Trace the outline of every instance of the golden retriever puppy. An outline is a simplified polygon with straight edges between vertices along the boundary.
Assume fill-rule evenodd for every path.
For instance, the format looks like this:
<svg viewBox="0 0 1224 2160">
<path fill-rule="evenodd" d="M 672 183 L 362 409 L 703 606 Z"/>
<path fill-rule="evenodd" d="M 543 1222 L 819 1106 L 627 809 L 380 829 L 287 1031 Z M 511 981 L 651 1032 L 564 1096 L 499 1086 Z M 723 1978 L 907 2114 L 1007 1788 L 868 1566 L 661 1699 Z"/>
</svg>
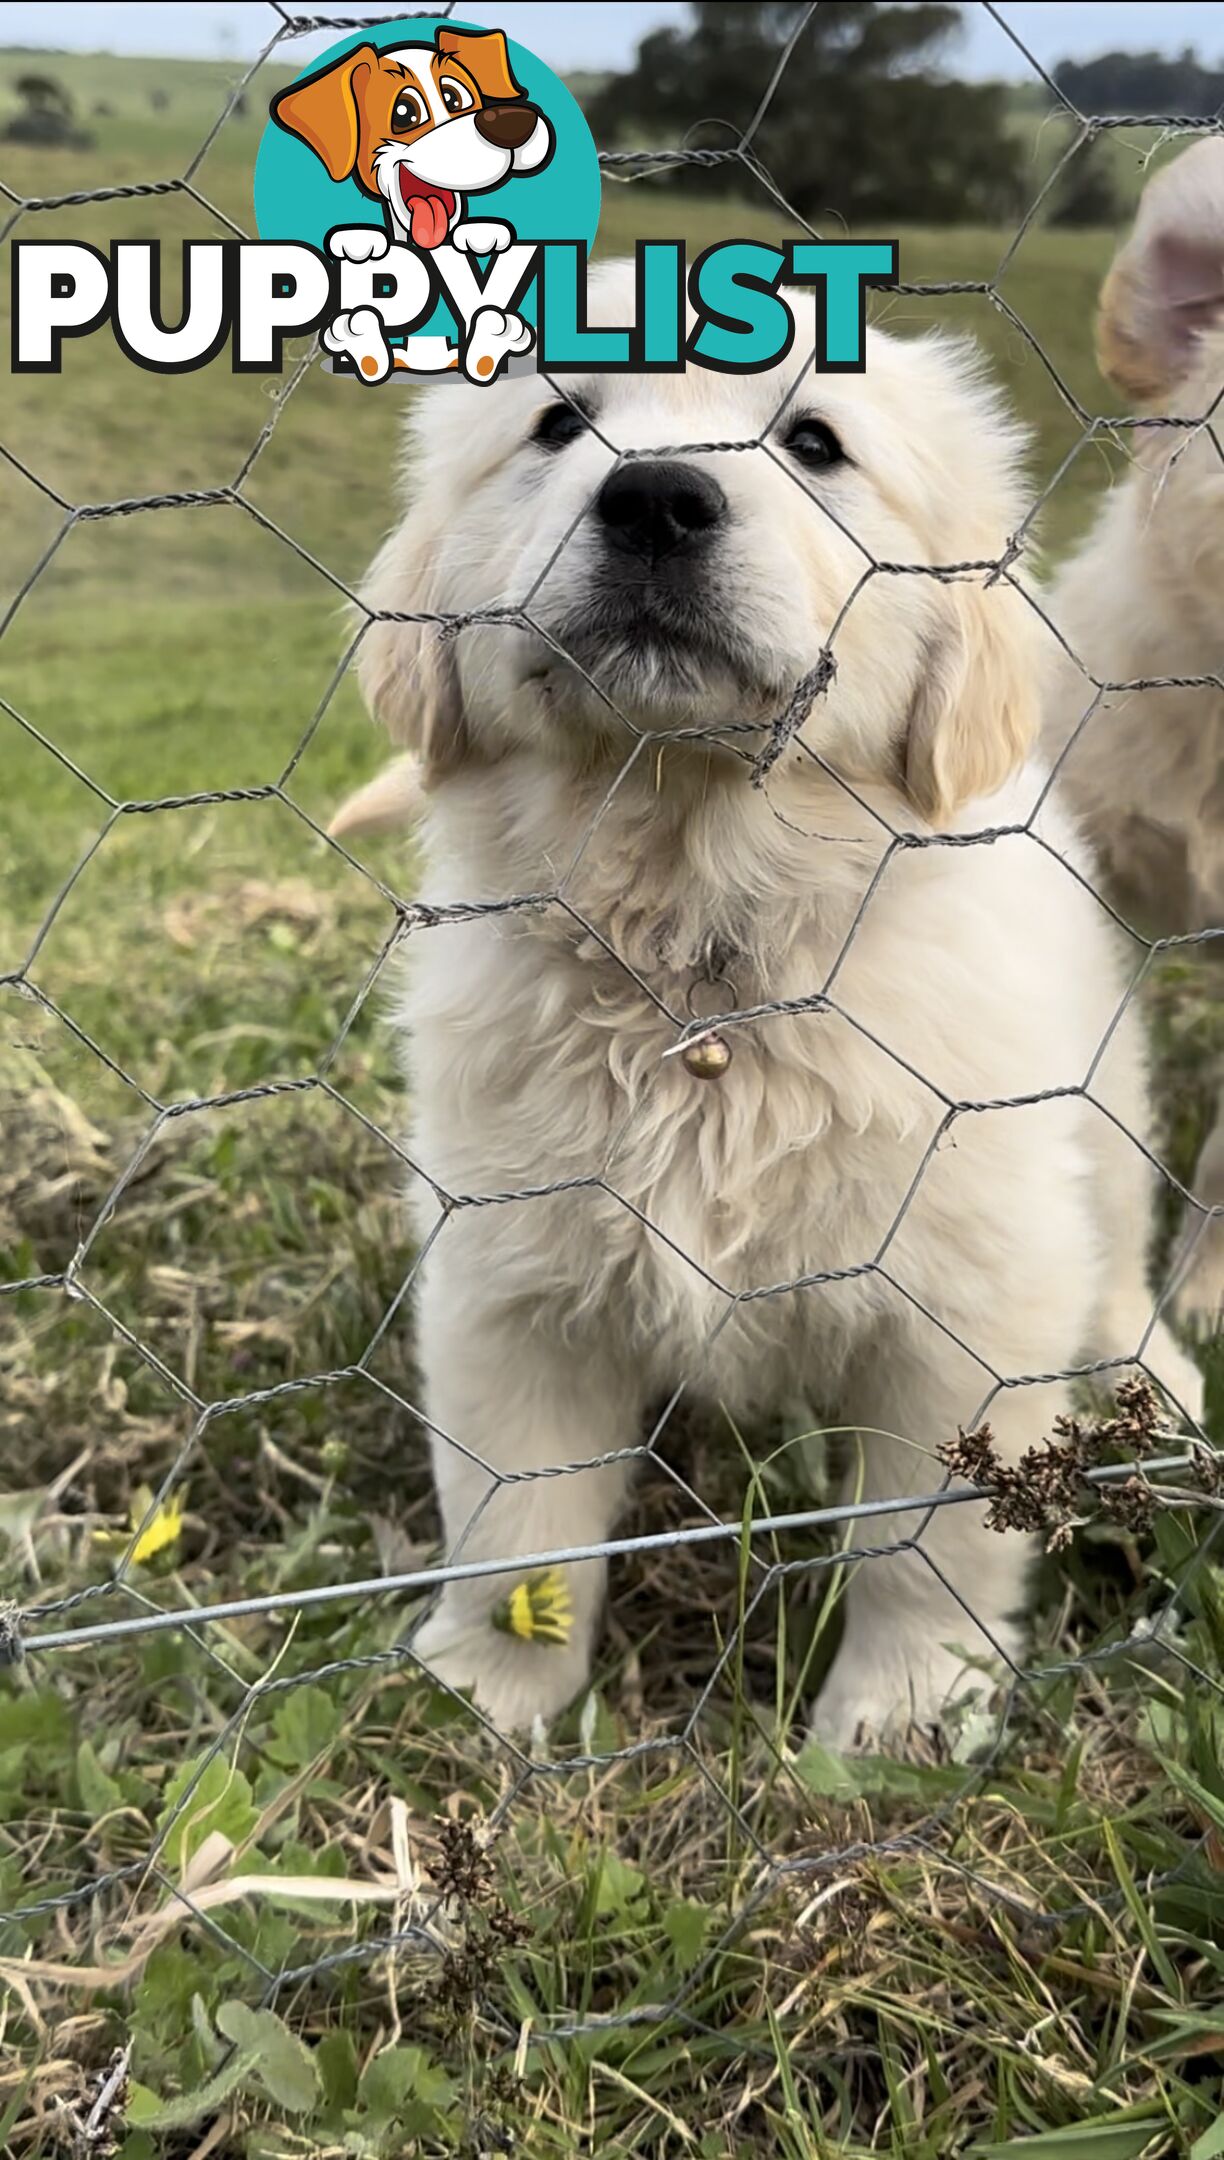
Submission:
<svg viewBox="0 0 1224 2160">
<path fill-rule="evenodd" d="M 769 374 L 570 375 L 563 398 L 541 377 L 428 392 L 413 406 L 406 514 L 374 564 L 360 665 L 371 706 L 420 762 L 424 899 L 439 917 L 413 936 L 401 1010 L 412 1079 L 414 1156 L 454 1203 L 440 1227 L 432 1194 L 421 1205 L 420 1367 L 447 1547 L 454 1559 L 482 1561 L 596 1546 L 613 1532 L 643 1433 L 682 1388 L 744 1420 L 803 1391 L 859 1431 L 855 1490 L 882 1504 L 846 1596 L 846 1633 L 816 1710 L 816 1730 L 840 1747 L 933 1723 L 994 1658 L 1021 1654 L 1028 1551 L 985 1530 L 978 1503 L 889 1512 L 888 1503 L 940 1487 L 936 1450 L 984 1410 L 1009 1458 L 1040 1442 L 1068 1395 L 1058 1376 L 1090 1359 L 1144 1357 L 1187 1413 L 1198 1414 L 1198 1376 L 1157 1320 L 1143 1274 L 1150 1205 L 1142 1060 L 1121 1000 L 1116 951 L 1101 911 L 1066 865 L 1085 860 L 1067 816 L 1048 815 L 1047 845 L 1023 828 L 1038 797 L 1035 615 L 1006 581 L 933 569 L 995 560 L 1022 513 L 1021 440 L 966 348 L 871 335 L 865 373 L 816 376 L 799 351 Z M 416 1637 L 421 1658 L 509 1729 L 558 1713 L 587 1683 L 607 1565 L 587 1557 L 565 1567 L 576 1619 L 564 1648 L 523 1641 L 491 1624 L 515 1572 L 452 1582 Z M 632 305 L 632 269 L 613 265 L 594 284 L 595 320 L 623 321 Z M 457 631 L 393 617 L 458 612 Z"/>
<path fill-rule="evenodd" d="M 1109 496 L 1086 543 L 1059 576 L 1049 604 L 1051 618 L 1092 681 L 1064 655 L 1049 703 L 1047 747 L 1052 757 L 1065 753 L 1059 777 L 1087 824 L 1123 908 L 1145 934 L 1165 936 L 1224 929 L 1224 437 L 1216 407 L 1224 386 L 1224 141 L 1208 137 L 1158 172 L 1144 192 L 1134 229 L 1102 288 L 1097 345 L 1102 370 L 1143 408 L 1202 426 L 1140 429 L 1127 436 L 1135 458 L 1129 477 Z M 1200 1159 L 1180 1272 L 1187 1270 L 1183 1304 L 1206 1326 L 1217 1326 L 1224 1303 L 1224 1216 L 1205 1218 L 1203 1208 L 1224 1208 L 1224 1122 L 1219 1122 Z M 1115 684 L 1075 734 L 1101 683 Z M 1173 678 L 1186 687 L 1143 687 Z"/>
</svg>

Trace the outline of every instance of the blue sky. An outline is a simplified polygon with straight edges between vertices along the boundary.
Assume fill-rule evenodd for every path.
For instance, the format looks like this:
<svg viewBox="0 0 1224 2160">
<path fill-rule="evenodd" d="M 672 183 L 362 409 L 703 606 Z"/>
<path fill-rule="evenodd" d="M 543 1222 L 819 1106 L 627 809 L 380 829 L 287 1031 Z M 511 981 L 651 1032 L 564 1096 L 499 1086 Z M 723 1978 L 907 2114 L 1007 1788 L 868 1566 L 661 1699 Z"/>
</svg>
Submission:
<svg viewBox="0 0 1224 2160">
<path fill-rule="evenodd" d="M 0 44 L 204 57 L 253 58 L 271 34 L 279 17 L 263 0 L 112 0 L 31 7 L 28 0 L 0 0 Z M 1105 7 L 1099 0 L 1000 0 L 999 13 L 1045 67 L 1066 56 L 1082 57 L 1108 49 L 1155 49 L 1174 52 L 1192 43 L 1209 62 L 1224 62 L 1224 0 L 1125 0 Z M 505 30 L 558 68 L 623 66 L 641 35 L 663 22 L 683 22 L 689 10 L 677 0 L 490 0 L 455 13 Z M 969 0 L 963 11 L 966 26 L 955 51 L 956 71 L 971 76 L 1022 79 L 1029 72 L 1022 57 L 979 0 Z M 334 32 L 284 41 L 282 51 L 300 64 L 332 40 Z M 377 0 L 358 12 L 378 13 Z M 347 4 L 334 9 L 339 15 L 354 12 Z M 295 0 L 303 13 L 308 0 Z"/>
</svg>

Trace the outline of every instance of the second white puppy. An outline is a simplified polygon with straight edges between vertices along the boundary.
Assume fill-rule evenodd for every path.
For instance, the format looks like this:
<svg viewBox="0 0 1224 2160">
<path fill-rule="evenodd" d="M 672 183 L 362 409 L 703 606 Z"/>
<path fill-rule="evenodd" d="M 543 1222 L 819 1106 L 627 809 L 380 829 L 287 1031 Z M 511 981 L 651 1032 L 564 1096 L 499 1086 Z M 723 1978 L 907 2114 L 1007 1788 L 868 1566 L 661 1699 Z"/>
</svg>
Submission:
<svg viewBox="0 0 1224 2160">
<path fill-rule="evenodd" d="M 1103 286 L 1097 344 L 1103 371 L 1140 406 L 1199 427 L 1144 427 L 1127 436 L 1135 461 L 1127 478 L 1108 499 L 1086 543 L 1057 581 L 1049 603 L 1051 618 L 1094 682 L 1120 685 L 1215 677 L 1214 687 L 1110 689 L 1071 741 L 1094 697 L 1093 684 L 1069 656 L 1059 661 L 1049 706 L 1047 750 L 1065 754 L 1059 777 L 1088 825 L 1122 903 L 1148 936 L 1224 931 L 1224 424 L 1217 406 L 1224 388 L 1224 141 L 1208 137 L 1158 172 L 1145 191 L 1134 229 Z M 1212 1219 L 1194 1213 L 1186 1232 L 1187 1276 L 1182 1303 L 1209 1330 L 1224 1317 L 1224 1117 L 1206 1143 L 1194 1181 L 1200 1206 L 1223 1211 Z M 1214 948 L 1224 960 L 1224 933 Z"/>
<path fill-rule="evenodd" d="M 1143 1274 L 1150 1198 L 1140 1051 L 1129 1017 L 1110 1035 L 1122 994 L 1102 912 L 1062 860 L 1083 861 L 1071 824 L 1052 812 L 1044 845 L 1022 828 L 1038 797 L 1035 615 L 1006 583 L 930 567 L 996 560 L 1022 515 L 1021 441 L 964 348 L 871 336 L 865 374 L 819 378 L 797 353 L 768 376 L 569 377 L 562 401 L 538 378 L 428 393 L 414 410 L 408 510 L 373 568 L 361 667 L 372 706 L 423 762 L 425 899 L 441 917 L 413 937 L 402 1011 L 412 1078 L 414 1157 L 456 1203 L 440 1227 L 432 1193 L 420 1205 L 423 1396 L 449 1553 L 469 1561 L 594 1545 L 611 1535 L 649 1413 L 684 1386 L 742 1419 L 805 1390 L 860 1430 L 863 1496 L 883 1502 L 940 1485 L 935 1450 L 990 1401 L 989 1418 L 1009 1458 L 1039 1442 L 1068 1395 L 1056 1376 L 1089 1359 L 1143 1355 L 1195 1415 L 1198 1377 L 1154 1317 Z M 993 1536 L 976 1504 L 880 1516 L 857 1535 L 886 1550 L 853 1573 L 844 1642 L 816 1711 L 817 1730 L 840 1746 L 930 1723 L 974 1678 L 974 1662 L 1021 1652 L 1027 1569 L 1023 1540 Z M 576 1624 L 564 1649 L 519 1641 L 491 1624 L 514 1574 L 451 1583 L 416 1641 L 421 1657 L 508 1727 L 558 1712 L 586 1683 L 607 1569 L 589 1560 L 567 1568 Z M 830 640 L 836 669 L 761 788 L 751 758 Z M 686 1020 L 732 1004 L 748 1016 L 724 1030 L 733 1058 L 715 1080 L 674 1053 Z M 470 622 L 454 636 L 385 613 L 500 611 L 529 596 L 528 623 Z M 615 267 L 596 286 L 597 316 L 617 322 L 631 303 L 632 272 Z M 760 436 L 760 449 L 684 451 Z"/>
</svg>

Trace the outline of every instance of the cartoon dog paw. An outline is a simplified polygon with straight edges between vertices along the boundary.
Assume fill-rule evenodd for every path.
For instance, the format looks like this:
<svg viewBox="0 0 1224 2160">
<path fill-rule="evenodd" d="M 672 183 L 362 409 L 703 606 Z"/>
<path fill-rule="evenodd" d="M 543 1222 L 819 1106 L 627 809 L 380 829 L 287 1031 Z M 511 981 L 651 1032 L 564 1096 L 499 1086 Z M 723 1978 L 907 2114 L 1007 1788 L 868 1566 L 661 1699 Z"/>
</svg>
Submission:
<svg viewBox="0 0 1224 2160">
<path fill-rule="evenodd" d="M 330 232 L 327 237 L 328 250 L 337 260 L 357 263 L 379 260 L 387 253 L 390 245 L 389 236 L 384 228 L 371 225 L 362 225 L 351 228 L 342 228 Z"/>
<path fill-rule="evenodd" d="M 464 371 L 470 381 L 483 384 L 492 381 L 511 356 L 529 352 L 534 342 L 534 334 L 529 325 L 518 316 L 493 307 L 482 307 L 476 311 L 471 324 L 464 357 Z"/>
<path fill-rule="evenodd" d="M 365 307 L 339 314 L 322 329 L 322 344 L 333 354 L 350 358 L 362 380 L 372 385 L 385 380 L 392 371 L 392 357 L 385 335 L 382 319 L 374 308 Z"/>
<path fill-rule="evenodd" d="M 479 256 L 500 253 L 510 246 L 515 236 L 511 227 L 501 221 L 466 221 L 457 225 L 450 235 L 450 244 L 461 252 Z"/>
</svg>

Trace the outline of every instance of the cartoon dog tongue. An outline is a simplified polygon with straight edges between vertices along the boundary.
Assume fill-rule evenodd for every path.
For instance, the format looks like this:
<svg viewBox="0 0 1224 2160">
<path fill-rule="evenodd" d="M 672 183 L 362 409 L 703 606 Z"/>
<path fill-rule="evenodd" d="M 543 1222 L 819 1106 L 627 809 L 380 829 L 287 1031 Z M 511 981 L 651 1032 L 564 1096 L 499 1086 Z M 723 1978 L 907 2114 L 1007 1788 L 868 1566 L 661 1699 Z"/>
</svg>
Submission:
<svg viewBox="0 0 1224 2160">
<path fill-rule="evenodd" d="M 449 190 L 432 188 L 400 167 L 400 190 L 407 216 L 411 240 L 415 246 L 424 251 L 433 250 L 445 240 L 456 200 Z"/>
<path fill-rule="evenodd" d="M 413 195 L 407 206 L 412 240 L 417 247 L 426 251 L 434 249 L 445 239 L 448 227 L 448 210 L 441 197 L 433 194 Z"/>
</svg>

